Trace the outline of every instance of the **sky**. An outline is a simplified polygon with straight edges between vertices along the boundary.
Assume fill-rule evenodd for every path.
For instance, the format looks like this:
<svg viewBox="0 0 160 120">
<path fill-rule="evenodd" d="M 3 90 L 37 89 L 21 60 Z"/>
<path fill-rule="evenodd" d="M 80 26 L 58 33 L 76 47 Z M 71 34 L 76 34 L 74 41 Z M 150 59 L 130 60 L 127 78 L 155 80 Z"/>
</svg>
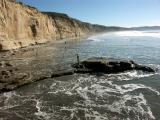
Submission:
<svg viewBox="0 0 160 120">
<path fill-rule="evenodd" d="M 41 11 L 47 11 L 65 13 L 72 17 L 76 18 L 83 21 L 87 22 L 109 26 L 133 27 L 140 26 L 160 26 L 160 0 L 18 0 L 29 5 L 33 6 L 37 8 Z"/>
</svg>

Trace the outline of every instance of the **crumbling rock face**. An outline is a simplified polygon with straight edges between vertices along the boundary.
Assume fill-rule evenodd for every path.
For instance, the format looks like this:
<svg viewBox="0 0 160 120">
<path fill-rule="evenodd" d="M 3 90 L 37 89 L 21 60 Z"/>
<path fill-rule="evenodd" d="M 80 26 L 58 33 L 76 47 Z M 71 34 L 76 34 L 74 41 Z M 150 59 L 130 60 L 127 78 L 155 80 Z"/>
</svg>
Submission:
<svg viewBox="0 0 160 120">
<path fill-rule="evenodd" d="M 17 4 L 15 0 L 0 0 L 0 41 L 1 47 L 5 50 L 14 49 L 22 47 L 28 46 L 31 44 L 40 43 L 44 43 L 48 41 L 59 39 L 74 37 L 79 37 L 86 34 L 93 32 L 101 31 L 105 30 L 105 27 L 93 25 L 86 23 L 73 19 L 68 16 L 64 14 L 52 13 L 42 13 L 40 12 L 36 9 L 32 7 L 25 5 L 22 3 L 18 3 Z"/>
<path fill-rule="evenodd" d="M 44 15 L 36 10 L 36 9 L 26 6 L 13 2 L 11 2 L 7 0 L 1 0 L 0 3 L 0 18 L 1 22 L 0 27 L 0 44 L 2 44 L 4 50 L 5 49 L 13 49 L 22 47 L 27 46 L 31 44 L 33 44 L 37 42 L 39 43 L 43 43 L 51 39 L 55 36 L 56 33 L 55 32 L 56 30 L 54 24 L 52 23 L 52 19 L 51 19 L 45 15 Z"/>
</svg>

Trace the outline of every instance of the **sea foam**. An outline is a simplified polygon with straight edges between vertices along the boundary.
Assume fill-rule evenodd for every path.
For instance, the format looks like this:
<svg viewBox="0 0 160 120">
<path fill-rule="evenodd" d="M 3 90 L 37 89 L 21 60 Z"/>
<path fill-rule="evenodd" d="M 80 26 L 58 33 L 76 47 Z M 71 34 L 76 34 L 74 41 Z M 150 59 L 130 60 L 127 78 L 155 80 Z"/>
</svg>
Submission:
<svg viewBox="0 0 160 120">
<path fill-rule="evenodd" d="M 82 99 L 83 97 L 83 101 L 75 101 L 72 106 L 69 107 L 65 106 L 61 107 L 61 112 L 66 111 L 70 112 L 70 117 L 71 119 L 75 118 L 77 119 L 81 119 L 78 113 L 81 111 L 83 111 L 85 118 L 85 119 L 104 120 L 111 119 L 115 120 L 121 118 L 128 120 L 131 120 L 130 113 L 135 119 L 139 120 L 144 119 L 149 119 L 153 120 L 155 119 L 154 115 L 153 115 L 150 107 L 148 104 L 146 98 L 145 100 L 145 95 L 138 91 L 139 89 L 146 90 L 146 89 L 152 92 L 156 95 L 160 95 L 160 93 L 156 90 L 148 86 L 146 86 L 142 84 L 132 84 L 134 83 L 121 85 L 116 84 L 112 81 L 105 79 L 98 79 L 93 76 L 83 77 L 83 76 L 78 79 L 76 84 L 71 88 L 66 90 L 71 92 L 65 92 L 66 95 L 71 95 L 69 96 L 75 95 L 75 94 L 69 94 L 75 92 L 77 96 L 78 94 Z M 98 110 L 102 110 L 107 114 L 100 113 L 102 112 Z"/>
<path fill-rule="evenodd" d="M 137 31 L 121 31 L 119 32 L 115 32 L 115 35 L 122 36 L 135 37 L 153 37 L 160 38 L 160 33 L 158 32 L 151 32 Z"/>
</svg>

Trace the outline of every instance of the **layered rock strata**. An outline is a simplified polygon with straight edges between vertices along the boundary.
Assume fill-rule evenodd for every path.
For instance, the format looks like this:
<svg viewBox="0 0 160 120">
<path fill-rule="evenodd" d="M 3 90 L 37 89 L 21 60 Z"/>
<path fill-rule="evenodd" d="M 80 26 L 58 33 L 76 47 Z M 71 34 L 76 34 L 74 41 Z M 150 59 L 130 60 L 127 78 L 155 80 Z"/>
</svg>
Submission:
<svg viewBox="0 0 160 120">
<path fill-rule="evenodd" d="M 38 11 L 36 8 L 29 6 L 25 5 L 22 3 L 18 3 L 14 0 L 0 0 L 0 50 L 7 50 L 19 48 L 31 45 L 33 44 L 44 43 L 48 41 L 52 41 L 67 38 L 80 37 L 86 35 L 90 33 L 99 32 L 106 30 L 106 26 L 94 25 L 88 23 L 82 22 L 78 20 L 72 18 L 65 14 L 56 13 L 48 12 L 43 13 Z"/>
</svg>

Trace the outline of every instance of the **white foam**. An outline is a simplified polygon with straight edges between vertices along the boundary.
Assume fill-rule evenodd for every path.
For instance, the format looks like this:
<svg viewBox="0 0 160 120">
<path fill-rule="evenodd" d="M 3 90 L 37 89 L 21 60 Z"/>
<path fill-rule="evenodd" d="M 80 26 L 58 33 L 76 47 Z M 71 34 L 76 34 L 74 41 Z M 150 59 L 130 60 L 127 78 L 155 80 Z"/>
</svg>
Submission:
<svg viewBox="0 0 160 120">
<path fill-rule="evenodd" d="M 60 111 L 70 111 L 71 112 L 70 116 L 72 120 L 73 119 L 75 115 L 75 113 L 77 109 L 78 108 L 73 108 L 65 107 L 61 107 Z"/>
<path fill-rule="evenodd" d="M 121 36 L 132 37 L 153 37 L 160 38 L 160 33 L 155 32 L 154 34 L 154 32 L 152 33 L 140 31 L 121 31 L 119 32 L 115 32 L 115 35 Z"/>
<path fill-rule="evenodd" d="M 138 114 L 139 115 L 140 114 L 149 119 L 155 119 L 155 117 L 154 117 L 150 108 L 147 104 L 146 100 L 143 95 L 143 94 L 140 93 L 138 96 L 130 95 L 125 95 L 118 101 L 113 102 L 113 104 L 109 105 L 105 105 L 105 107 L 106 107 L 113 112 L 118 112 L 116 113 L 123 114 L 121 113 L 123 109 L 126 113 L 130 114 L 129 113 L 130 111 L 134 111 L 135 116 L 137 113 L 137 117 L 136 115 L 135 118 L 139 118 Z M 134 106 L 128 106 L 126 105 L 128 101 L 134 101 Z"/>
<path fill-rule="evenodd" d="M 88 40 L 98 42 L 104 41 L 103 40 L 95 37 L 91 37 L 91 38 L 86 39 Z"/>
<path fill-rule="evenodd" d="M 158 64 L 149 64 L 149 66 L 151 66 L 157 70 L 157 74 L 160 74 L 160 65 Z"/>
<path fill-rule="evenodd" d="M 88 87 L 83 88 L 81 87 L 80 87 L 76 89 L 77 93 L 83 98 L 88 101 L 89 101 L 89 98 L 87 94 L 88 88 Z"/>
<path fill-rule="evenodd" d="M 99 120 L 109 120 L 107 116 L 108 115 L 102 115 L 96 111 L 92 110 L 94 109 L 90 110 L 92 109 L 88 109 L 84 107 L 83 108 L 81 107 L 72 107 L 74 108 L 66 107 L 61 107 L 61 109 L 59 110 L 64 111 L 69 111 L 70 113 L 70 119 L 75 119 L 76 117 L 76 120 L 81 120 L 81 119 L 77 114 L 79 110 L 84 111 L 84 116 L 86 120 L 92 120 L 90 119 Z"/>
<path fill-rule="evenodd" d="M 113 80 L 108 80 L 108 77 L 112 77 L 115 75 L 111 75 L 107 77 L 107 80 L 105 77 L 101 78 L 97 78 L 94 76 L 83 75 L 70 83 L 59 82 L 58 86 L 60 87 L 56 87 L 54 86 L 58 84 L 53 84 L 51 86 L 51 91 L 48 93 L 55 93 L 53 94 L 63 93 L 71 97 L 73 96 L 71 95 L 76 95 L 80 96 L 83 100 L 78 101 L 78 100 L 74 102 L 71 106 L 65 106 L 61 107 L 60 112 L 69 111 L 69 118 L 66 116 L 69 119 L 75 119 L 80 120 L 82 116 L 79 116 L 79 111 L 84 111 L 81 113 L 84 113 L 85 119 L 104 120 L 111 119 L 115 120 L 119 118 L 119 116 L 123 116 L 125 120 L 126 119 L 131 119 L 129 115 L 131 112 L 135 118 L 135 119 L 140 120 L 140 118 L 149 119 L 155 119 L 155 118 L 152 113 L 150 106 L 148 105 L 144 95 L 138 91 L 139 89 L 148 90 L 154 94 L 155 95 L 160 95 L 160 93 L 154 89 L 148 86 L 146 86 L 142 84 L 132 84 L 134 83 L 121 85 L 114 84 Z M 47 113 L 46 113 L 41 110 L 42 106 L 40 101 L 37 101 L 36 107 L 38 112 L 34 114 L 40 117 L 42 117 L 45 119 L 50 119 L 46 116 L 53 116 Z M 129 75 L 131 79 L 132 78 L 136 77 L 135 76 L 141 77 L 143 76 L 139 76 L 135 71 L 132 73 L 128 72 L 124 74 L 119 75 L 120 79 L 124 76 L 125 76 Z M 101 109 L 107 112 L 103 113 L 102 114 L 99 110 Z"/>
<path fill-rule="evenodd" d="M 90 86 L 82 87 L 76 88 L 77 93 L 84 99 L 84 102 L 82 103 L 77 102 L 73 103 L 77 106 L 82 106 L 80 107 L 84 108 L 87 106 L 93 107 L 106 109 L 109 111 L 117 113 L 120 115 L 124 113 L 122 112 L 125 111 L 129 116 L 129 113 L 133 111 L 134 113 L 135 118 L 140 119 L 139 116 L 139 115 L 144 117 L 148 119 L 155 119 L 155 118 L 152 113 L 151 109 L 148 105 L 146 99 L 145 99 L 143 94 L 141 93 L 138 95 L 133 95 L 129 93 L 139 89 L 147 89 L 156 94 L 156 95 L 160 95 L 160 93 L 152 88 L 141 84 L 129 84 L 121 85 L 113 84 L 113 82 L 102 79 L 98 79 L 97 82 L 94 78 L 93 80 L 93 76 L 90 76 L 87 81 L 94 80 L 95 83 Z M 109 96 L 112 97 L 117 97 L 118 99 L 116 100 L 111 104 L 106 103 L 106 101 L 102 101 L 102 103 L 104 102 L 105 104 L 96 104 L 96 100 L 100 100 L 96 98 L 100 98 L 102 99 Z M 134 101 L 134 106 L 131 105 L 131 106 L 126 105 L 128 101 Z M 81 83 L 82 83 L 87 80 L 86 79 L 85 77 L 83 82 L 82 78 L 83 80 L 83 77 L 80 78 Z M 88 115 L 86 112 L 86 118 L 87 116 L 91 116 L 94 114 L 89 113 Z M 105 116 L 106 120 L 107 119 L 109 118 Z M 101 119 L 97 117 L 97 118 L 101 120 Z M 88 95 L 91 94 L 91 96 Z M 76 112 L 73 113 L 76 114 Z M 100 115 L 103 116 L 103 114 Z M 102 85 L 100 84 L 103 83 Z M 116 115 L 115 118 L 116 120 Z"/>
<path fill-rule="evenodd" d="M 89 41 L 100 42 L 104 41 L 103 36 L 105 39 L 106 36 L 110 34 L 111 33 L 103 33 L 103 34 L 92 36 L 87 39 Z"/>
<path fill-rule="evenodd" d="M 159 96 L 160 94 L 158 91 L 150 87 L 146 86 L 142 84 L 130 84 L 120 85 L 112 84 L 111 80 L 108 84 L 110 84 L 109 86 L 105 86 L 105 87 L 98 84 L 95 84 L 91 86 L 91 89 L 96 90 L 96 93 L 102 96 L 103 94 L 107 92 L 108 94 L 108 92 L 122 94 L 122 95 L 128 93 L 128 92 L 132 92 L 138 89 L 147 89 L 151 91 L 157 95 Z"/>
<path fill-rule="evenodd" d="M 67 91 L 64 93 L 70 96 L 73 95 L 72 92 L 68 91 Z"/>
<path fill-rule="evenodd" d="M 17 95 L 16 94 L 15 92 L 7 92 L 2 94 L 4 95 L 2 96 L 0 96 L 0 99 L 3 101 L 0 101 L 1 102 L 5 103 L 4 104 L 4 106 L 0 107 L 1 110 L 4 110 L 12 108 L 17 106 L 20 104 L 17 104 L 17 101 L 12 102 L 11 100 L 13 100 L 13 97 Z"/>
<path fill-rule="evenodd" d="M 38 100 L 34 100 L 36 101 L 36 105 L 37 111 L 38 112 L 34 113 L 35 115 L 41 118 L 41 117 L 46 120 L 49 120 L 50 118 L 50 117 L 46 112 L 42 112 L 41 109 L 41 102 Z"/>
<path fill-rule="evenodd" d="M 121 86 L 123 89 L 122 93 L 124 94 L 124 93 L 133 91 L 139 89 L 147 89 L 151 91 L 157 95 L 160 95 L 160 93 L 156 90 L 153 89 L 153 88 L 146 86 L 142 84 L 126 84 Z"/>
<path fill-rule="evenodd" d="M 51 84 L 50 89 L 54 89 L 54 88 L 57 84 L 56 83 L 52 83 L 52 86 Z"/>
<path fill-rule="evenodd" d="M 117 74 L 113 74 L 107 75 L 108 78 L 107 79 L 111 80 L 116 79 L 121 81 L 125 81 L 134 79 L 135 78 L 139 78 L 148 77 L 154 75 L 153 73 L 146 73 L 139 71 L 135 71 L 137 70 L 133 71 L 130 71 L 122 73 Z"/>
</svg>

